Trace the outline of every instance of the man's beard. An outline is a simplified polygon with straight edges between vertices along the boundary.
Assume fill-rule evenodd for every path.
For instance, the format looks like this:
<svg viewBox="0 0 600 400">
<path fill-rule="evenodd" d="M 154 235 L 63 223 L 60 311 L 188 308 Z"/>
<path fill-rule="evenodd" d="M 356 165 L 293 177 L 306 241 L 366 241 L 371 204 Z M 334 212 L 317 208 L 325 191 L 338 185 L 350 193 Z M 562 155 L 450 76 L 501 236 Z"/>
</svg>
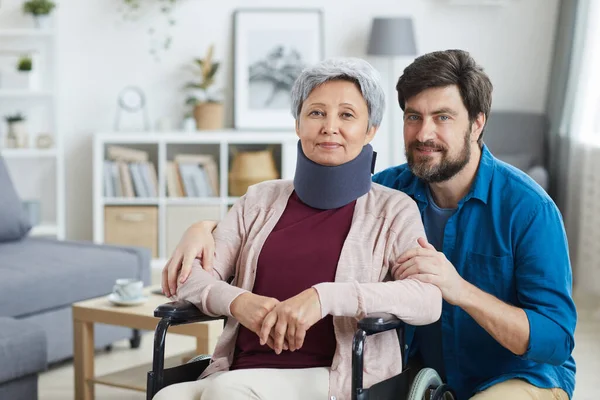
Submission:
<svg viewBox="0 0 600 400">
<path fill-rule="evenodd" d="M 409 167 L 415 176 L 429 183 L 437 183 L 446 181 L 452 178 L 464 168 L 470 160 L 471 155 L 470 138 L 470 128 L 464 134 L 463 147 L 457 157 L 453 159 L 448 157 L 448 149 L 442 146 L 435 144 L 433 140 L 429 140 L 425 142 L 414 141 L 410 144 L 405 153 Z M 433 156 L 420 156 L 415 161 L 414 152 L 417 147 L 421 147 L 430 148 L 436 150 L 441 154 L 441 159 L 438 164 L 430 165 Z"/>
</svg>

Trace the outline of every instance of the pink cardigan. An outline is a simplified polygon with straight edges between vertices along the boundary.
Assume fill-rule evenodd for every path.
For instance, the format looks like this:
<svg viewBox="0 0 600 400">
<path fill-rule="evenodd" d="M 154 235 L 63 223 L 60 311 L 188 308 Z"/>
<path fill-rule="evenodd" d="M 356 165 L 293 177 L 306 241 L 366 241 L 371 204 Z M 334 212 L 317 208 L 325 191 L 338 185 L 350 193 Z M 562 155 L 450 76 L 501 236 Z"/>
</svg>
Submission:
<svg viewBox="0 0 600 400">
<path fill-rule="evenodd" d="M 424 229 L 417 206 L 412 199 L 403 193 L 374 183 L 370 191 L 358 199 L 355 207 L 352 224 L 341 253 L 334 283 L 321 283 L 314 286 L 319 295 L 323 316 L 332 314 L 337 345 L 331 368 L 329 398 L 350 399 L 352 341 L 358 320 L 371 313 L 391 313 L 413 326 L 433 323 L 440 318 L 442 303 L 441 293 L 436 286 L 412 279 L 390 281 L 396 259 L 405 251 L 418 246 L 417 237 L 425 237 Z M 202 378 L 218 371 L 228 370 L 233 358 L 239 323 L 231 316 L 230 305 L 236 297 L 245 292 L 252 291 L 258 259 L 262 246 L 282 214 L 293 189 L 292 181 L 267 181 L 250 187 L 245 195 L 237 202 L 215 230 L 216 254 L 213 271 L 209 273 L 198 267 L 193 268 L 189 278 L 178 290 L 176 299 L 190 301 L 209 316 L 225 315 L 230 317 L 217 344 L 210 366 L 203 373 Z M 402 372 L 402 361 L 398 339 L 395 330 L 368 337 L 365 350 L 364 385 L 369 386 Z M 232 286 L 223 281 L 233 275 L 235 279 Z"/>
</svg>

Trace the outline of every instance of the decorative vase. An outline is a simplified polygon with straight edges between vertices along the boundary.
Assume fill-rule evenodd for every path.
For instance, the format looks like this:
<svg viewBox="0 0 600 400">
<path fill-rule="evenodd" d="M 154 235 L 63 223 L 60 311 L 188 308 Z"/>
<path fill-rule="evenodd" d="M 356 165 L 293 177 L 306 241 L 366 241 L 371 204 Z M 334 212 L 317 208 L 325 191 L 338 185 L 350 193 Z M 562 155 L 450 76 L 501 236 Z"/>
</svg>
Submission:
<svg viewBox="0 0 600 400">
<path fill-rule="evenodd" d="M 232 196 L 241 196 L 245 194 L 249 186 L 268 180 L 279 179 L 279 174 L 275 165 L 272 149 L 260 151 L 235 152 L 233 160 L 231 170 L 229 174 L 229 194 Z"/>
<path fill-rule="evenodd" d="M 35 28 L 41 30 L 45 30 L 49 29 L 50 23 L 50 19 L 49 15 L 34 15 L 33 18 L 34 18 L 34 22 Z"/>
<path fill-rule="evenodd" d="M 7 148 L 23 148 L 28 147 L 28 136 L 25 123 L 21 121 L 22 122 L 14 122 L 9 124 L 8 127 L 7 139 L 6 144 Z"/>
<path fill-rule="evenodd" d="M 194 117 L 196 121 L 196 126 L 198 130 L 216 130 L 223 129 L 223 119 L 224 109 L 223 104 L 211 102 L 203 102 L 195 105 L 194 110 Z"/>
<path fill-rule="evenodd" d="M 182 124 L 182 130 L 185 132 L 194 132 L 197 130 L 197 126 L 196 121 L 193 117 L 187 117 L 183 119 Z"/>
<path fill-rule="evenodd" d="M 41 134 L 37 136 L 36 141 L 36 147 L 40 149 L 48 149 L 52 148 L 54 144 L 54 140 L 52 135 L 48 134 Z"/>
</svg>

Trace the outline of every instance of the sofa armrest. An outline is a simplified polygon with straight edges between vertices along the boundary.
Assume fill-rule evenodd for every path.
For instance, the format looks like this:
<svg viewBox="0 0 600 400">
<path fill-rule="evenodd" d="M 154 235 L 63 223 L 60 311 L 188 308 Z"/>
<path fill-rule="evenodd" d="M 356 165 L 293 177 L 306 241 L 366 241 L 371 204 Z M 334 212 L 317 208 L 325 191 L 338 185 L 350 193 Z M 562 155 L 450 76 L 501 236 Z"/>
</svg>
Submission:
<svg viewBox="0 0 600 400">
<path fill-rule="evenodd" d="M 549 175 L 547 169 L 540 165 L 535 165 L 530 168 L 526 171 L 529 176 L 538 184 L 545 190 L 547 191 L 549 187 Z"/>
</svg>

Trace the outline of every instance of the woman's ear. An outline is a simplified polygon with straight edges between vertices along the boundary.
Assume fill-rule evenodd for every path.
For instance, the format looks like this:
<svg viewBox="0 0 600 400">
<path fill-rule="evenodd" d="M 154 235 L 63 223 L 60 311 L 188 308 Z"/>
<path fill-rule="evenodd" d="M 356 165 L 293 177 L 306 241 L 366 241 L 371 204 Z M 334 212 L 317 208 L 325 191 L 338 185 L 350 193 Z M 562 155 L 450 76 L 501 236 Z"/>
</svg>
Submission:
<svg viewBox="0 0 600 400">
<path fill-rule="evenodd" d="M 371 142 L 373 139 L 378 129 L 378 127 L 376 126 L 372 126 L 372 127 L 368 129 L 363 145 L 365 145 Z"/>
<path fill-rule="evenodd" d="M 299 138 L 300 135 L 299 130 L 299 120 L 296 120 L 295 123 L 295 128 L 296 134 Z"/>
</svg>

